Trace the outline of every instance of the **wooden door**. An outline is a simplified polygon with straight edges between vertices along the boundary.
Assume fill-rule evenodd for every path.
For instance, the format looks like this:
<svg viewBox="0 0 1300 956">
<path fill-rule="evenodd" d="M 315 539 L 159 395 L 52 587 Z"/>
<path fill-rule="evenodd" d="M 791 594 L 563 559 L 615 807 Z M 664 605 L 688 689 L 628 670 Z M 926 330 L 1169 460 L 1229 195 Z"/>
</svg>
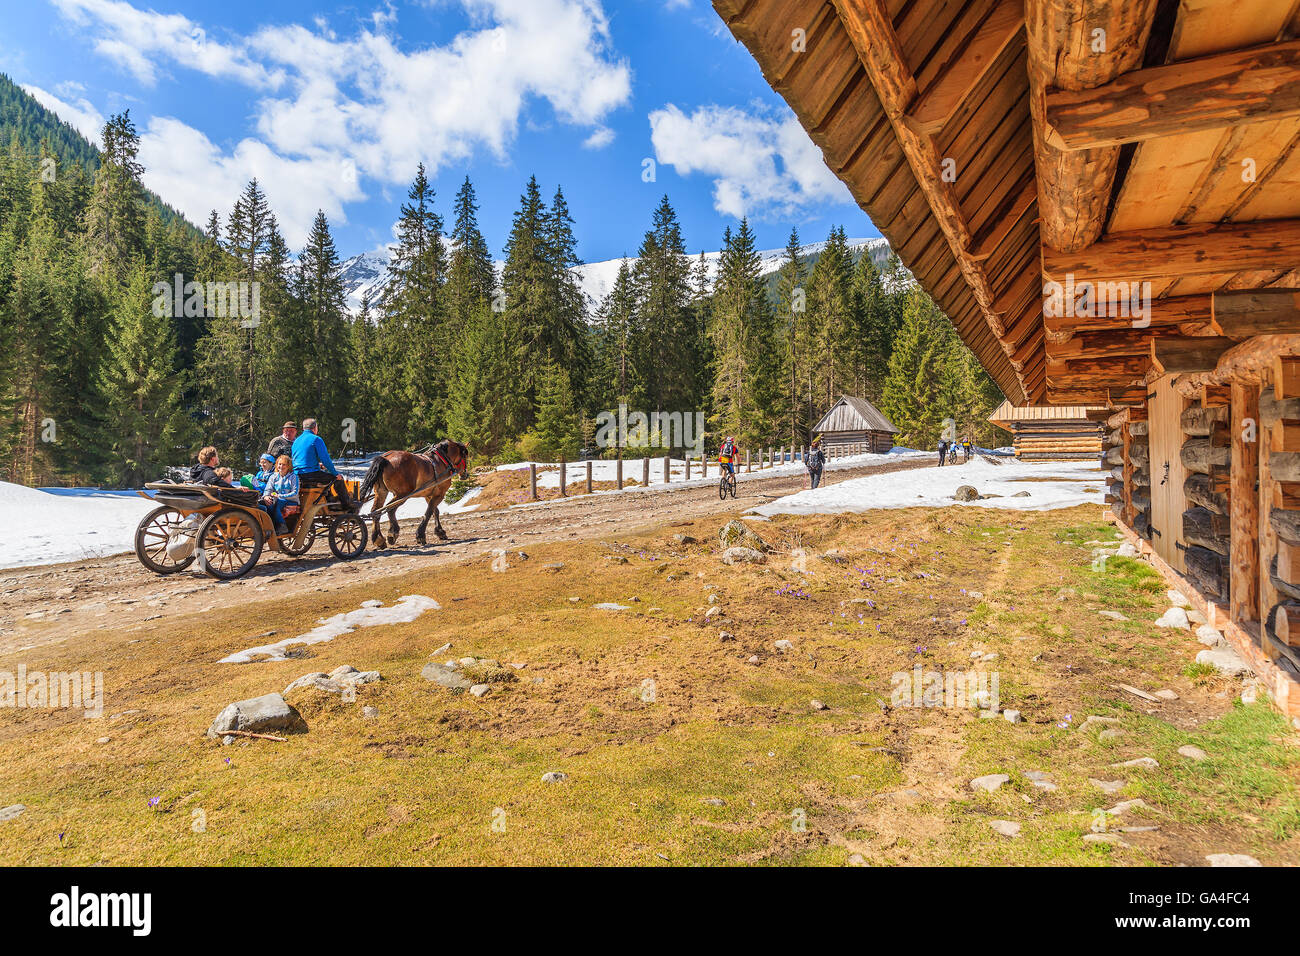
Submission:
<svg viewBox="0 0 1300 956">
<path fill-rule="evenodd" d="M 1179 421 L 1188 401 L 1172 387 L 1173 375 L 1166 375 L 1149 388 L 1149 439 L 1151 479 L 1153 547 L 1168 564 L 1180 572 L 1185 570 L 1183 551 L 1182 515 L 1187 506 L 1183 485 L 1188 473 L 1182 464 L 1180 454 L 1184 439 Z"/>
</svg>

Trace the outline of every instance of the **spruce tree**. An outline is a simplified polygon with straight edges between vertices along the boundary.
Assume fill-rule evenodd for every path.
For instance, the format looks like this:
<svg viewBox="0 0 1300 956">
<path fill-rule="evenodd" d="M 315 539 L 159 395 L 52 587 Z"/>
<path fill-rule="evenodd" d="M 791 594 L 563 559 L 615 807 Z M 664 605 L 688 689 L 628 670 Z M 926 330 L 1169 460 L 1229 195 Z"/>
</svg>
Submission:
<svg viewBox="0 0 1300 956">
<path fill-rule="evenodd" d="M 783 261 L 778 274 L 776 307 L 779 332 L 783 341 L 782 357 L 783 365 L 782 379 L 787 388 L 789 439 L 792 443 L 802 443 L 807 437 L 806 405 L 800 399 L 800 386 L 802 367 L 809 359 L 803 349 L 809 339 L 804 329 L 808 320 L 806 274 L 797 230 L 793 227 L 788 238 Z"/>
<path fill-rule="evenodd" d="M 125 285 L 113 305 L 110 332 L 99 382 L 110 442 L 109 476 L 113 483 L 133 487 L 161 477 L 167 466 L 184 462 L 194 438 L 193 425 L 181 406 L 182 384 L 176 365 L 176 349 L 170 316 L 153 308 L 152 271 L 139 259 L 127 274 Z"/>
</svg>

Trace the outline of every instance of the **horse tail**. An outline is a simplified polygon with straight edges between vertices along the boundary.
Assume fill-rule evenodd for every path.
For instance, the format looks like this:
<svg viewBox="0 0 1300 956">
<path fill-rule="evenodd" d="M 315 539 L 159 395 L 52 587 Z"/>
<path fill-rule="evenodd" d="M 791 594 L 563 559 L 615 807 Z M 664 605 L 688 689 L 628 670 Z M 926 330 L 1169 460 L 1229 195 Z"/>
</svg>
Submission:
<svg viewBox="0 0 1300 956">
<path fill-rule="evenodd" d="M 373 461 L 365 475 L 359 490 L 359 504 L 368 500 L 375 485 L 381 477 L 385 467 L 389 464 L 386 458 L 381 455 Z"/>
</svg>

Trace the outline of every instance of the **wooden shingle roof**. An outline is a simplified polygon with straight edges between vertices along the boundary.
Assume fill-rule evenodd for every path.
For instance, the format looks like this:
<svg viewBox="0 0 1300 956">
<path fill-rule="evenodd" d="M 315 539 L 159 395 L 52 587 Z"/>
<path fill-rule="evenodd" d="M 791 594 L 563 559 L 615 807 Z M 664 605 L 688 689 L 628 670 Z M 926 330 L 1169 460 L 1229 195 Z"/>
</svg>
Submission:
<svg viewBox="0 0 1300 956">
<path fill-rule="evenodd" d="M 1265 333 L 1300 329 L 1300 265 L 1300 40 L 1300 3 L 1286 0 L 940 0 L 713 0 L 715 9 L 798 118 L 835 172 L 1013 404 L 1114 405 L 1141 401 L 1148 381 L 1163 373 L 1202 370 L 1236 342 Z M 1108 307 L 1052 308 L 1048 287 L 1075 289 L 1074 281 L 1091 282 Z M 1112 291 L 1129 282 L 1153 297 L 1143 317 L 1132 316 Z"/>
<path fill-rule="evenodd" d="M 814 426 L 813 432 L 881 431 L 896 434 L 897 430 L 883 413 L 865 399 L 846 395 L 840 397 L 837 401 Z"/>
</svg>

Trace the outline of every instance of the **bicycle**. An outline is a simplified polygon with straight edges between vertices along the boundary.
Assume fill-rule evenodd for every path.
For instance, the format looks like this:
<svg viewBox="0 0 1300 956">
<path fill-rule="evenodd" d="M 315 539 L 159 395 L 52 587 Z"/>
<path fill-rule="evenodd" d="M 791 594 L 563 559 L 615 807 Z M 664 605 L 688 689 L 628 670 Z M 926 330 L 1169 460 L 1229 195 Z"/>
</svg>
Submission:
<svg viewBox="0 0 1300 956">
<path fill-rule="evenodd" d="M 719 483 L 719 494 L 720 500 L 725 500 L 728 494 L 734 499 L 736 498 L 736 478 L 734 474 L 727 471 L 724 466 Z"/>
</svg>

